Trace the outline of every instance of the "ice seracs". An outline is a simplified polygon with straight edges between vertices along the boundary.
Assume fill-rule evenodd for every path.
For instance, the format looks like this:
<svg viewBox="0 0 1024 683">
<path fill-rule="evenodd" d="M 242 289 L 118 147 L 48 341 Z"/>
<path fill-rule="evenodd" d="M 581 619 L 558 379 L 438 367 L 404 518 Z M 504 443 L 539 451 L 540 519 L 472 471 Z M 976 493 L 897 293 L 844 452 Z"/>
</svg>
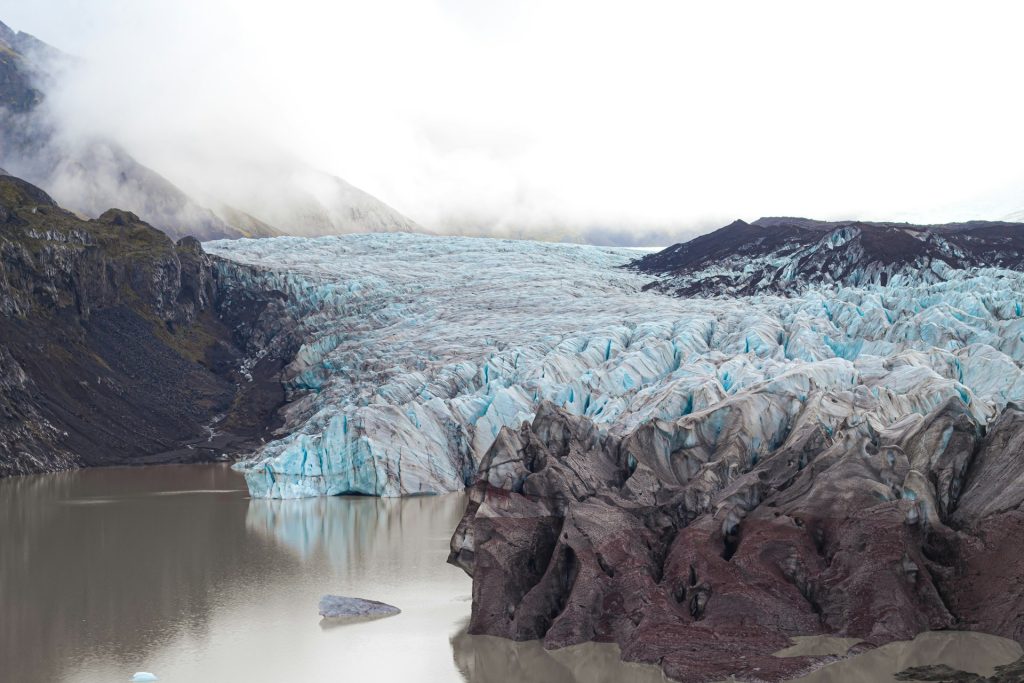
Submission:
<svg viewBox="0 0 1024 683">
<path fill-rule="evenodd" d="M 1019 272 L 997 269 L 948 269 L 941 279 L 900 280 L 899 285 L 809 289 L 794 298 L 760 294 L 723 300 L 685 299 L 643 290 L 650 277 L 622 268 L 636 256 L 635 251 L 531 242 L 393 234 L 210 242 L 205 248 L 227 259 L 219 265 L 222 286 L 282 292 L 304 344 L 285 373 L 289 396 L 282 436 L 239 465 L 254 497 L 293 497 L 357 493 L 388 496 L 455 491 L 467 485 L 501 430 L 532 420 L 542 400 L 589 419 L 602 430 L 621 438 L 632 436 L 677 468 L 692 469 L 728 444 L 728 462 L 745 468 L 775 447 L 810 400 L 821 404 L 814 412 L 837 440 L 852 422 L 883 430 L 955 400 L 977 426 L 989 425 L 1008 401 L 1024 399 L 1024 279 Z"/>
</svg>

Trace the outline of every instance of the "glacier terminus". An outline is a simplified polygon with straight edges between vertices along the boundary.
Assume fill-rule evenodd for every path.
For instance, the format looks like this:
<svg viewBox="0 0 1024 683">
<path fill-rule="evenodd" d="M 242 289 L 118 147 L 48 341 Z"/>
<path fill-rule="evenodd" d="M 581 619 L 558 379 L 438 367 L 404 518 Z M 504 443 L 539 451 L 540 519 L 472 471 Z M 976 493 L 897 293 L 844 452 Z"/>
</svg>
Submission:
<svg viewBox="0 0 1024 683">
<path fill-rule="evenodd" d="M 834 405 L 836 431 L 853 416 L 880 429 L 919 418 L 951 398 L 961 402 L 981 427 L 993 421 L 1007 402 L 1024 399 L 1024 380 L 1019 365 L 1024 359 L 1024 275 L 995 268 L 948 269 L 916 279 L 905 274 L 884 286 L 812 287 L 793 297 L 765 294 L 727 298 L 679 298 L 643 290 L 651 278 L 624 268 L 642 253 L 629 249 L 487 239 L 396 234 L 205 242 L 206 250 L 223 258 L 219 266 L 225 286 L 281 292 L 300 329 L 301 348 L 285 372 L 289 396 L 279 437 L 239 464 L 253 496 L 283 498 L 346 494 L 396 496 L 457 491 L 471 483 L 478 465 L 503 428 L 531 421 L 542 400 L 587 418 L 609 433 L 622 436 L 650 423 L 666 436 L 657 441 L 667 462 L 686 449 L 690 468 L 707 461 L 723 433 L 743 444 L 741 457 L 752 462 L 780 444 L 804 403 L 823 399 Z"/>
</svg>

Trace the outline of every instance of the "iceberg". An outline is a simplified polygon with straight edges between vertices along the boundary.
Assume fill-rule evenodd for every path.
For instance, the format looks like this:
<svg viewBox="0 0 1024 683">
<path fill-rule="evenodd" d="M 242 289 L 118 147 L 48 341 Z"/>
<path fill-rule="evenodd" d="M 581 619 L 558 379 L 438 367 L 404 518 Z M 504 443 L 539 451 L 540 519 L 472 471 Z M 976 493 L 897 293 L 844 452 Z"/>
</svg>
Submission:
<svg viewBox="0 0 1024 683">
<path fill-rule="evenodd" d="M 326 595 L 321 598 L 318 607 L 320 615 L 325 619 L 346 619 L 393 616 L 402 612 L 399 608 L 386 603 L 365 599 L 333 595 Z"/>
<path fill-rule="evenodd" d="M 651 278 L 624 268 L 637 254 L 635 250 L 521 241 L 400 234 L 370 234 L 334 237 L 215 241 L 203 244 L 219 260 L 219 287 L 281 293 L 302 344 L 283 376 L 289 399 L 280 436 L 238 465 L 254 497 L 285 498 L 347 494 L 390 496 L 445 493 L 465 488 L 501 431 L 532 421 L 542 401 L 589 419 L 603 432 L 658 450 L 680 477 L 727 444 L 730 462 L 746 467 L 782 443 L 810 401 L 834 438 L 861 423 L 881 431 L 913 415 L 926 415 L 951 399 L 960 403 L 977 426 L 990 425 L 1008 402 L 1024 400 L 1024 320 L 1020 303 L 1024 274 L 995 268 L 976 268 L 893 278 L 887 286 L 813 287 L 793 297 L 761 294 L 725 299 L 679 298 L 646 289 Z"/>
</svg>

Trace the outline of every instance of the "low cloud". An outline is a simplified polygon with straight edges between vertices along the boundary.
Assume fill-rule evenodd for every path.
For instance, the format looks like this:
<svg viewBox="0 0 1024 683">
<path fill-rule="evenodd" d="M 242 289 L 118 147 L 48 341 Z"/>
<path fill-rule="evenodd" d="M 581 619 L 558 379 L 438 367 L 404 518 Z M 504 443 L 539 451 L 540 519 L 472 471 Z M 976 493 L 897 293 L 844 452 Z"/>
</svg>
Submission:
<svg viewBox="0 0 1024 683">
<path fill-rule="evenodd" d="M 342 178 L 380 198 L 430 231 L 556 238 L 620 244 L 666 243 L 734 219 L 773 215 L 935 221 L 999 217 L 1024 206 L 1023 139 L 1017 119 L 1024 96 L 1015 86 L 1017 8 L 1007 5 L 964 14 L 932 3 L 859 5 L 856 12 L 809 3 L 780 8 L 757 3 L 723 7 L 641 1 L 628 9 L 582 2 L 497 4 L 466 1 L 278 4 L 221 0 L 206 3 L 42 0 L 2 10 L 1 18 L 77 55 L 79 63 L 54 86 L 47 106 L 70 140 L 108 140 L 207 205 L 220 201 L 272 212 L 274 192 L 311 167 Z"/>
</svg>

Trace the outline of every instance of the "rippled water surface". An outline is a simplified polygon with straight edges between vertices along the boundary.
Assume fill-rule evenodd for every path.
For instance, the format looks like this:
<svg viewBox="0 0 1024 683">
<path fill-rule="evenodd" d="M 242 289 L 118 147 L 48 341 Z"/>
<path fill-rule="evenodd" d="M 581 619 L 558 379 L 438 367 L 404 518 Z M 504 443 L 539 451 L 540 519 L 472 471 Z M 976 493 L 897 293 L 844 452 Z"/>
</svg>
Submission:
<svg viewBox="0 0 1024 683">
<path fill-rule="evenodd" d="M 0 480 L 0 682 L 123 683 L 137 670 L 154 671 L 162 682 L 246 681 L 251 683 L 377 681 L 502 683 L 509 680 L 543 683 L 658 683 L 664 680 L 657 669 L 619 662 L 615 646 L 584 645 L 548 653 L 539 645 L 464 634 L 470 608 L 470 579 L 445 562 L 449 538 L 466 504 L 463 494 L 396 499 L 346 497 L 287 501 L 249 500 L 241 476 L 222 464 L 93 470 Z M 1003 662 L 1019 657 L 1020 647 L 1006 641 L 942 634 L 947 640 L 926 640 L 913 656 L 895 646 L 839 663 L 835 678 L 820 673 L 814 682 L 885 680 L 883 670 L 952 657 L 950 663 Z M 322 626 L 316 603 L 325 592 L 384 600 L 404 610 L 397 617 L 335 626 Z"/>
</svg>

